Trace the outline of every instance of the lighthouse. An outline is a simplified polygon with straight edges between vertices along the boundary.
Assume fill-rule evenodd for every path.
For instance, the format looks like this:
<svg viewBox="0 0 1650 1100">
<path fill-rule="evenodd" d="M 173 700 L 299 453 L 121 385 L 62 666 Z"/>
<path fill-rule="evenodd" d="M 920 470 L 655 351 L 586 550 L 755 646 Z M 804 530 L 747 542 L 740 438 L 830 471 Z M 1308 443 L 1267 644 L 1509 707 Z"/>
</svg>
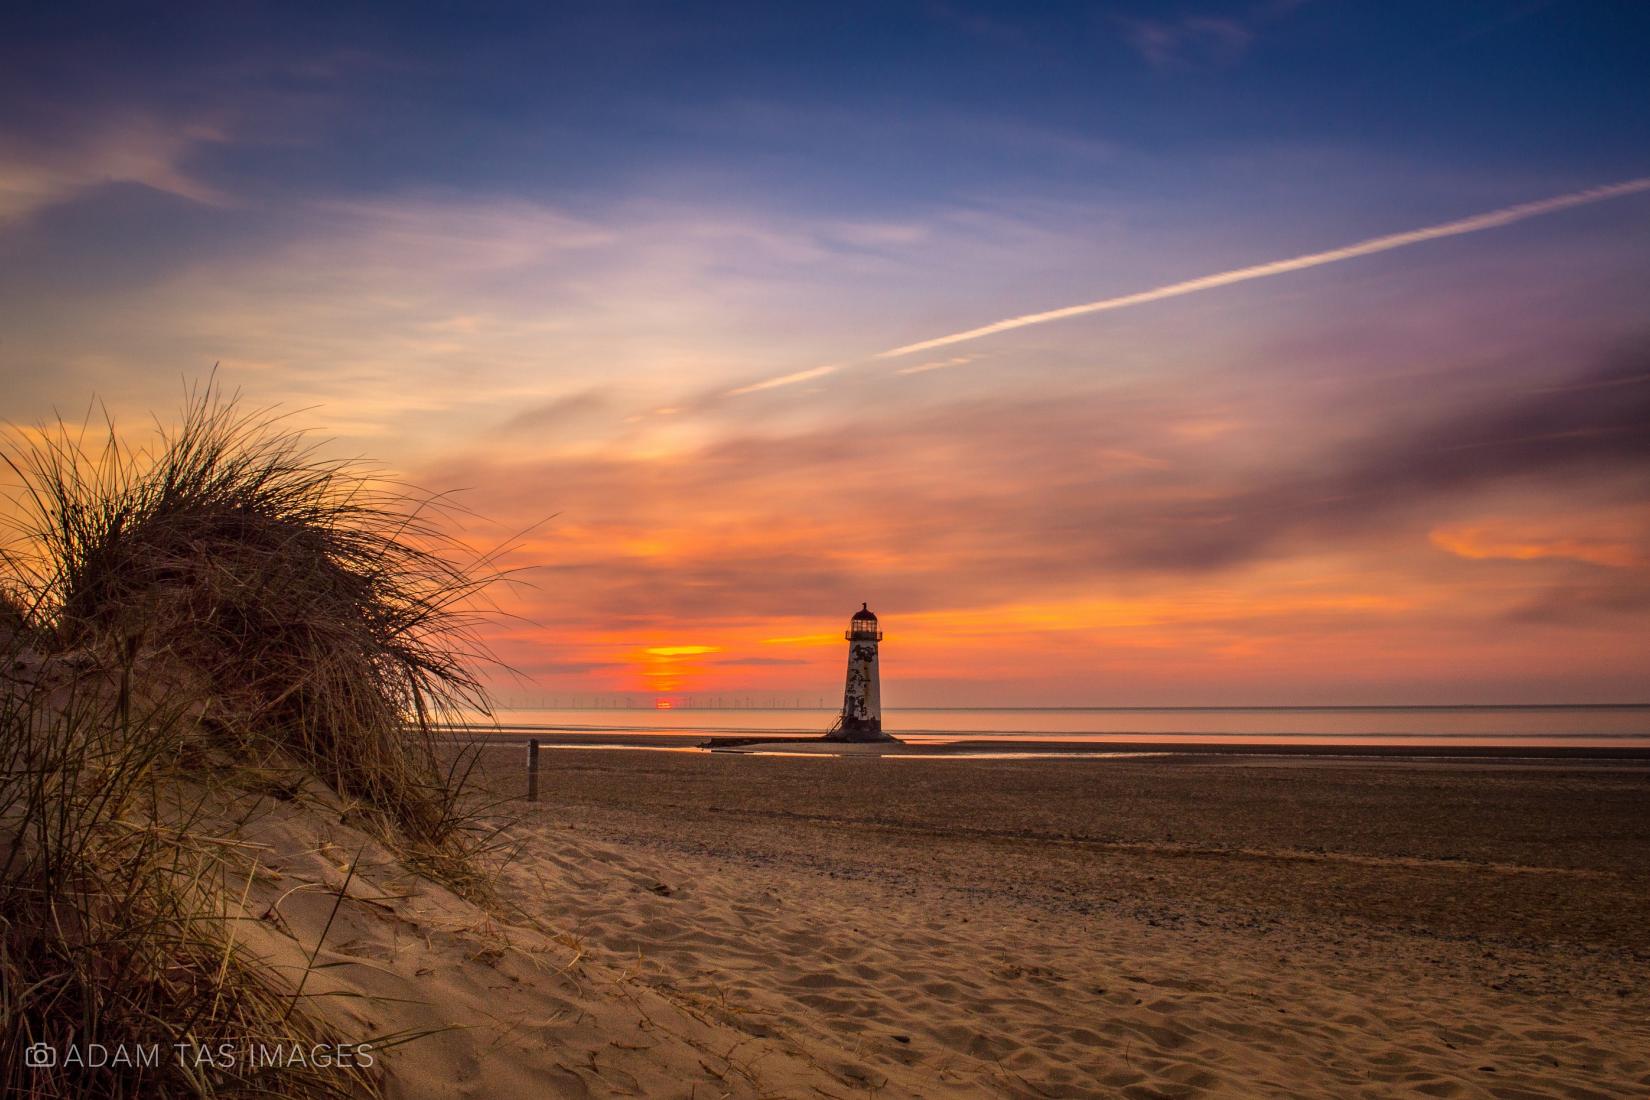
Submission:
<svg viewBox="0 0 1650 1100">
<path fill-rule="evenodd" d="M 827 735 L 830 740 L 855 741 L 887 741 L 895 739 L 882 731 L 878 647 L 882 634 L 875 614 L 869 611 L 867 603 L 853 615 L 845 635 L 849 648 L 843 708 L 836 727 Z"/>
</svg>

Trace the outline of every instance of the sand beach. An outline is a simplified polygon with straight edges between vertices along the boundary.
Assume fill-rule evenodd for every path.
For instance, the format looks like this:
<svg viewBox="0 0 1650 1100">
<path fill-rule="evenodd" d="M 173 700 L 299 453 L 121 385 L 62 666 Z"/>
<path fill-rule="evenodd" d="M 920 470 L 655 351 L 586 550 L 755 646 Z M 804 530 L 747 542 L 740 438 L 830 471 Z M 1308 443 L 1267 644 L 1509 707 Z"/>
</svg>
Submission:
<svg viewBox="0 0 1650 1100">
<path fill-rule="evenodd" d="M 428 903 L 379 901 L 409 926 L 395 935 L 382 913 L 356 925 L 353 961 L 398 974 L 426 1026 L 445 1019 L 468 1029 L 386 1053 L 390 1081 L 399 1095 L 554 1096 L 1312 1096 L 1607 1097 L 1650 1091 L 1650 857 L 1650 768 L 1621 764 L 1350 761 L 1198 757 L 1023 761 L 765 757 L 547 749 L 539 804 L 526 808 L 499 889 L 522 920 L 441 933 L 471 939 L 430 948 Z M 486 781 L 497 793 L 519 793 L 520 754 L 496 748 L 485 755 Z"/>
</svg>

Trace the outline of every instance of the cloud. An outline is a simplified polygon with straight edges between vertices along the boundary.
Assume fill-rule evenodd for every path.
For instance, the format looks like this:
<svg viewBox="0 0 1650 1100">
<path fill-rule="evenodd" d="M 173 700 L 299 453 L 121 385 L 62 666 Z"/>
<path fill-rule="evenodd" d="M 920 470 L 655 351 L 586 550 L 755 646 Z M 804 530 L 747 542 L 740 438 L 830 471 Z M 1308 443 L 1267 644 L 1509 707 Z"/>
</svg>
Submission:
<svg viewBox="0 0 1650 1100">
<path fill-rule="evenodd" d="M 1419 243 L 1483 231 L 1572 208 L 1650 191 L 1650 177 L 1643 177 L 1504 208 L 1440 224 L 1369 239 L 1336 248 L 1204 276 L 1125 295 L 1010 318 L 974 328 L 899 346 L 873 355 L 873 359 L 889 359 L 956 344 L 1028 326 L 1149 303 L 1384 252 Z"/>
<path fill-rule="evenodd" d="M 1536 561 L 1546 559 L 1562 559 L 1617 569 L 1640 567 L 1650 563 L 1643 549 L 1630 540 L 1532 534 L 1478 524 L 1466 524 L 1435 529 L 1428 536 L 1433 545 L 1449 553 L 1472 560 Z"/>
<path fill-rule="evenodd" d="M 305 213 L 326 229 L 327 237 L 311 242 L 316 246 L 331 246 L 340 238 L 371 242 L 373 258 L 383 265 L 386 273 L 403 265 L 439 263 L 443 277 L 518 270 L 539 265 L 568 251 L 586 251 L 615 243 L 617 235 L 610 230 L 543 204 L 514 199 L 457 203 L 415 196 L 356 201 L 329 200 L 313 204 Z"/>
<path fill-rule="evenodd" d="M 1095 301 L 1017 316 L 987 324 L 886 349 L 868 356 L 795 371 L 725 390 L 723 396 L 740 396 L 811 381 L 854 367 L 974 341 L 1014 330 L 1097 313 L 1119 310 L 1386 252 L 1417 244 L 1480 232 L 1579 207 L 1650 191 L 1650 176 L 1637 178 L 1507 207 L 1435 225 L 1376 237 L 1331 249 L 1225 271 Z M 942 360 L 916 368 L 906 368 L 899 373 L 913 373 L 939 365 L 952 365 L 955 361 Z"/>
<path fill-rule="evenodd" d="M 1288 15 L 1306 0 L 1263 0 L 1236 14 L 1213 15 L 1188 13 L 1171 18 L 1147 18 L 1118 15 L 1114 17 L 1126 44 L 1155 68 L 1173 70 L 1225 68 L 1241 60 L 1249 51 L 1257 36 L 1257 29 Z"/>
<path fill-rule="evenodd" d="M 1650 474 L 1650 380 L 1645 370 L 1650 349 L 1639 349 L 1614 359 L 1560 387 L 1520 390 L 1420 425 L 1371 423 L 1367 440 L 1325 457 L 1320 474 L 1304 477 L 1249 476 L 1255 487 L 1153 511 L 1149 522 L 1129 524 L 1109 551 L 1120 566 L 1214 569 L 1250 560 L 1285 538 L 1343 541 L 1389 524 L 1395 516 L 1425 512 L 1443 500 L 1524 479 L 1555 485 L 1582 482 L 1596 485 Z"/>
<path fill-rule="evenodd" d="M 1507 613 L 1506 621 L 1519 624 L 1556 625 L 1568 626 L 1585 625 L 1626 616 L 1639 617 L 1650 610 L 1650 583 L 1569 585 L 1557 586 L 1549 589 L 1536 598 L 1522 603 Z"/>
<path fill-rule="evenodd" d="M 512 416 L 498 427 L 502 434 L 515 436 L 554 433 L 581 424 L 596 415 L 612 414 L 614 406 L 612 396 L 604 390 L 589 389 L 532 406 Z"/>
<path fill-rule="evenodd" d="M 601 607 L 601 621 L 624 626 L 838 615 L 870 595 L 908 613 L 1144 586 L 1146 590 L 1339 555 L 1371 562 L 1402 561 L 1419 576 L 1472 566 L 1471 559 L 1437 554 L 1428 534 L 1457 524 L 1464 508 L 1494 493 L 1516 493 L 1523 500 L 1628 494 L 1650 471 L 1650 383 L 1642 357 L 1627 355 L 1556 386 L 1513 388 L 1414 423 L 1399 406 L 1361 410 L 1357 422 L 1317 424 L 1263 388 L 1238 405 L 1203 393 L 1121 386 L 1042 399 L 992 396 L 924 408 L 871 408 L 802 429 L 762 424 L 654 459 L 614 451 L 510 462 L 492 453 L 452 458 L 417 480 L 477 486 L 471 506 L 487 515 L 555 508 L 560 517 L 533 536 L 521 560 L 550 561 L 540 605 L 549 621 Z M 1551 536 L 1554 550 L 1594 547 L 1603 536 L 1584 527 Z M 1215 434 L 1179 430 L 1214 415 L 1247 427 Z M 806 627 L 758 636 L 807 644 L 816 636 Z M 1279 432 L 1291 437 L 1288 449 L 1264 444 Z M 850 435 L 875 445 L 844 446 Z"/>
<path fill-rule="evenodd" d="M 965 355 L 908 366 L 898 369 L 895 373 L 901 375 L 911 375 L 963 365 L 975 360 L 977 356 Z"/>
<path fill-rule="evenodd" d="M 636 200 L 575 214 L 557 205 L 502 196 L 382 195 L 345 201 L 290 197 L 249 204 L 224 217 L 160 203 L 131 185 L 86 194 L 86 202 L 3 234 L 8 355 L 36 378 L 34 408 L 49 407 L 48 385 L 100 393 L 141 415 L 133 394 L 170 401 L 177 375 L 222 362 L 235 383 L 255 369 L 258 398 L 314 407 L 350 436 L 392 435 L 413 452 L 504 425 L 502 443 L 519 444 L 536 431 L 546 445 L 590 445 L 596 435 L 633 435 L 624 418 L 641 410 L 678 407 L 699 385 L 718 394 L 758 367 L 822 344 L 831 325 L 818 308 L 819 282 L 796 287 L 797 271 L 818 271 L 820 257 L 837 257 L 848 273 L 872 262 L 857 252 L 832 253 L 833 221 L 795 222 L 773 212 L 716 210 Z M 63 377 L 70 358 L 85 365 L 78 376 Z"/>
<path fill-rule="evenodd" d="M 1137 53 L 1155 67 L 1176 68 L 1228 65 L 1240 59 L 1247 51 L 1255 35 L 1243 22 L 1235 19 L 1207 16 L 1186 16 L 1175 20 L 1138 19 L 1120 18 L 1124 41 Z"/>
<path fill-rule="evenodd" d="M 224 141 L 224 135 L 214 127 L 198 124 L 167 123 L 138 113 L 109 118 L 90 131 L 78 132 L 47 142 L 0 134 L 0 226 L 79 196 L 90 189 L 113 183 L 133 183 L 202 204 L 220 206 L 229 201 L 220 191 L 188 174 L 182 163 L 201 144 Z"/>
</svg>

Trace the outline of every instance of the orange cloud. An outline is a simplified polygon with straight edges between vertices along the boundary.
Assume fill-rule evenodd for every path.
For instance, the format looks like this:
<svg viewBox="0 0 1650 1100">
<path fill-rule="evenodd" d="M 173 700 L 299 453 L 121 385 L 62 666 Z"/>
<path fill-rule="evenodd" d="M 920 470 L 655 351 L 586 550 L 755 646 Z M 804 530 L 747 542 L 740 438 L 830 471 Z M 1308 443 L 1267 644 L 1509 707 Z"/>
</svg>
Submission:
<svg viewBox="0 0 1650 1100">
<path fill-rule="evenodd" d="M 1577 537 L 1547 538 L 1517 535 L 1480 526 L 1457 526 L 1435 529 L 1428 535 L 1432 544 L 1456 556 L 1475 560 L 1494 559 L 1516 560 L 1565 559 L 1614 568 L 1634 568 L 1648 563 L 1640 548 L 1624 540 Z"/>
<path fill-rule="evenodd" d="M 1647 650 L 1630 623 L 1650 594 L 1631 566 L 1644 563 L 1643 511 L 1632 494 L 1645 459 L 1630 429 L 1645 395 L 1624 385 L 1602 400 L 1582 389 L 1563 400 L 1518 390 L 1399 433 L 1367 432 L 1351 447 L 1327 417 L 1290 424 L 1288 454 L 1262 445 L 1269 397 L 1122 388 L 1056 400 L 993 398 L 741 424 L 691 417 L 712 433 L 698 443 L 657 452 L 625 440 L 586 450 L 512 456 L 490 447 L 455 456 L 417 481 L 478 487 L 465 501 L 482 514 L 509 517 L 552 507 L 558 514 L 508 556 L 534 584 L 511 610 L 557 628 L 510 640 L 513 662 L 560 691 L 767 692 L 828 698 L 840 688 L 843 626 L 862 599 L 886 617 L 885 686 L 890 704 L 1189 701 L 1290 700 L 1309 683 L 1326 699 L 1368 683 L 1374 698 L 1405 698 L 1392 682 L 1482 674 L 1485 683 L 1620 683 Z M 1541 571 L 1463 570 L 1472 558 L 1544 559 Z M 1441 523 L 1477 502 L 1512 518 Z M 1460 680 L 1449 699 L 1497 698 Z M 1545 630 L 1569 631 L 1561 658 Z"/>
</svg>

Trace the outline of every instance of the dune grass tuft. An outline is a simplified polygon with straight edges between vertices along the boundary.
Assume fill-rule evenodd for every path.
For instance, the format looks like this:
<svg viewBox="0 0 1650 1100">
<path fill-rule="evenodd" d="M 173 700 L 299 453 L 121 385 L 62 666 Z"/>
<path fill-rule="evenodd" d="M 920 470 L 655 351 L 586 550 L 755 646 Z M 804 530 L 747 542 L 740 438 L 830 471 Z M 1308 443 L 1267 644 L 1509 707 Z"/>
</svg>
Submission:
<svg viewBox="0 0 1650 1100">
<path fill-rule="evenodd" d="M 466 554 L 439 530 L 440 504 L 376 481 L 350 463 L 320 458 L 302 436 L 268 414 L 247 414 L 208 391 L 188 404 L 180 428 L 164 432 L 155 451 L 134 451 L 111 432 L 95 448 L 63 430 L 9 460 L 24 483 L 32 557 L 12 557 L 60 651 L 87 650 L 109 665 L 140 655 L 187 670 L 203 680 L 210 700 L 202 721 L 253 760 L 275 751 L 289 754 L 335 789 L 388 818 L 411 843 L 435 850 L 452 842 L 464 823 L 455 814 L 463 773 L 441 765 L 431 733 L 463 711 L 487 711 L 487 699 L 471 669 L 488 658 L 472 633 L 474 597 L 497 576 L 459 563 Z"/>
<path fill-rule="evenodd" d="M 236 883 L 246 884 L 244 855 L 223 848 L 222 789 L 285 770 L 318 777 L 354 808 L 354 819 L 422 869 L 474 894 L 483 881 L 476 863 L 490 836 L 464 789 L 473 755 L 440 751 L 437 728 L 465 711 L 487 711 L 487 698 L 472 668 L 488 657 L 474 635 L 476 597 L 498 574 L 441 533 L 441 503 L 396 489 L 350 463 L 325 459 L 276 416 L 244 412 L 208 388 L 188 401 L 181 424 L 146 449 L 125 444 L 111 427 L 92 441 L 73 429 L 33 434 L 4 458 L 20 483 L 18 527 L 0 585 L 0 1089 L 45 1096 L 373 1092 L 370 1078 L 319 1074 L 226 1077 L 183 1069 L 170 1054 L 154 1073 L 71 1073 L 26 1066 L 23 1054 L 30 1042 L 142 1043 L 220 1034 L 301 1043 L 326 1032 L 316 1016 L 292 1011 L 296 992 L 236 946 Z"/>
</svg>

